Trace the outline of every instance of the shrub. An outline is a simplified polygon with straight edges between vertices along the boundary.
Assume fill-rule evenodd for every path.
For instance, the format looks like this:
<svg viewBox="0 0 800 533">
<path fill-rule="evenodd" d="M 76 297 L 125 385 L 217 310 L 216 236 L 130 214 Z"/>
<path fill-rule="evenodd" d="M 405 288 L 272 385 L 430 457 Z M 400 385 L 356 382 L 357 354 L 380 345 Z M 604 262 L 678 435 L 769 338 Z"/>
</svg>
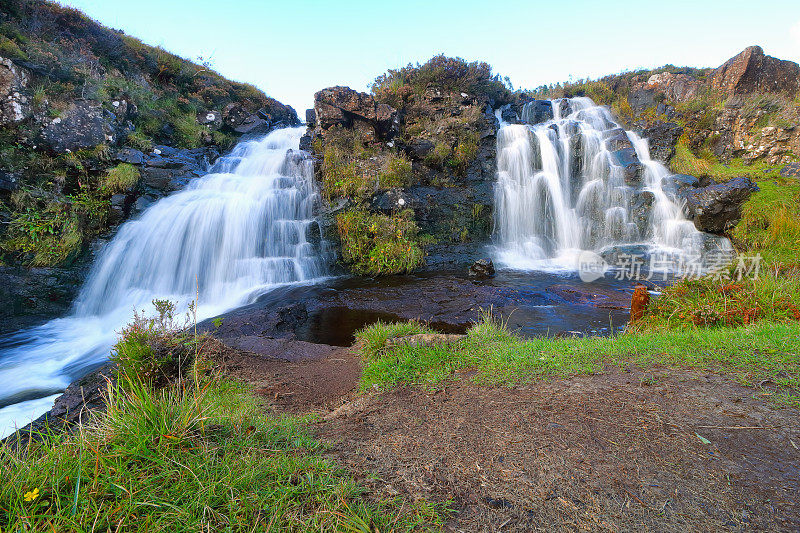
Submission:
<svg viewBox="0 0 800 533">
<path fill-rule="evenodd" d="M 194 349 L 203 338 L 194 336 L 187 328 L 192 321 L 187 313 L 185 320 L 178 320 L 175 303 L 165 300 L 152 300 L 157 314 L 153 317 L 148 317 L 135 309 L 133 321 L 120 332 L 119 339 L 112 351 L 111 360 L 117 364 L 117 372 L 121 384 L 126 387 L 139 384 L 152 388 L 161 387 L 182 376 L 195 355 Z"/>
<path fill-rule="evenodd" d="M 407 97 L 409 89 L 404 89 L 407 85 L 415 94 L 422 94 L 429 85 L 438 87 L 446 91 L 463 92 L 475 96 L 482 96 L 500 102 L 510 101 L 511 92 L 504 84 L 499 75 L 493 75 L 491 66 L 484 62 L 469 62 L 461 58 L 453 58 L 440 54 L 432 58 L 422 65 L 408 65 L 399 69 L 391 69 L 376 78 L 370 88 L 379 100 L 396 103 Z"/>
<path fill-rule="evenodd" d="M 421 245 L 417 226 L 413 218 L 413 211 L 407 209 L 391 216 L 368 212 L 362 209 L 352 209 L 337 216 L 337 228 L 342 242 L 342 258 L 355 273 L 373 275 L 393 274 L 409 272 L 422 265 L 424 254 Z"/>
<path fill-rule="evenodd" d="M 140 171 L 134 166 L 127 163 L 122 163 L 107 171 L 106 175 L 103 182 L 103 187 L 111 194 L 128 191 L 136 186 L 140 177 Z"/>
</svg>

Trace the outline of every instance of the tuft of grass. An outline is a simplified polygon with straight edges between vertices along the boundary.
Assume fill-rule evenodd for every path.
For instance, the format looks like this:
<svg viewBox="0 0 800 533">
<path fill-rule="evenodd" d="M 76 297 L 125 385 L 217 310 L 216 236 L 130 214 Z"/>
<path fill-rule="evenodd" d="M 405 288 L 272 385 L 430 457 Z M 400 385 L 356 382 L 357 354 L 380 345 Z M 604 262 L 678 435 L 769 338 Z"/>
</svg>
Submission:
<svg viewBox="0 0 800 533">
<path fill-rule="evenodd" d="M 108 170 L 104 178 L 102 186 L 111 194 L 129 191 L 136 186 L 140 177 L 140 171 L 134 166 L 127 163 L 122 163 Z"/>
<path fill-rule="evenodd" d="M 129 133 L 125 141 L 127 145 L 146 153 L 152 151 L 154 143 L 151 138 L 139 131 L 135 131 L 130 133 Z"/>
<path fill-rule="evenodd" d="M 367 360 L 374 360 L 378 358 L 384 349 L 386 343 L 389 339 L 418 334 L 431 333 L 435 333 L 432 329 L 418 321 L 414 321 L 387 323 L 379 320 L 355 333 L 356 340 L 360 347 L 360 352 L 363 358 Z"/>
</svg>

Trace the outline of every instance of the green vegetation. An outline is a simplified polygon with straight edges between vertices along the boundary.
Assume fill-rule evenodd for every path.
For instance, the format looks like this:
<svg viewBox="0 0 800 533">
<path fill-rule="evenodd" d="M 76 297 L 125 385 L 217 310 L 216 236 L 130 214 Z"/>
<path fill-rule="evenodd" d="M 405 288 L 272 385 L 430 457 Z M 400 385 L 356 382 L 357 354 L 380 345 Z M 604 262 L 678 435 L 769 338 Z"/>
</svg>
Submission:
<svg viewBox="0 0 800 533">
<path fill-rule="evenodd" d="M 422 265 L 424 254 L 422 247 L 426 239 L 420 237 L 418 228 L 413 217 L 413 211 L 407 209 L 390 216 L 379 213 L 371 213 L 363 209 L 354 208 L 337 216 L 337 226 L 342 246 L 342 259 L 351 266 L 353 271 L 360 274 L 375 275 L 392 274 L 409 272 Z"/>
<path fill-rule="evenodd" d="M 760 190 L 753 194 L 744 206 L 742 218 L 731 234 L 741 248 L 751 253 L 760 253 L 769 264 L 782 263 L 786 265 L 796 265 L 798 261 L 798 249 L 800 249 L 800 184 L 796 179 L 776 177 L 757 181 Z"/>
<path fill-rule="evenodd" d="M 403 154 L 383 148 L 381 144 L 368 141 L 361 132 L 335 127 L 326 132 L 325 141 L 317 140 L 314 150 L 322 155 L 321 171 L 324 195 L 329 198 L 348 197 L 357 201 L 364 201 L 376 192 L 390 188 L 409 186 L 413 180 L 412 164 Z"/>
<path fill-rule="evenodd" d="M 109 192 L 113 194 L 130 190 L 136 186 L 140 177 L 140 172 L 135 166 L 125 163 L 121 163 L 107 171 L 102 187 Z"/>
<path fill-rule="evenodd" d="M 774 400 L 800 407 L 800 397 L 796 392 L 800 385 L 800 325 L 796 322 L 781 324 L 768 322 L 737 328 L 699 328 L 658 332 L 630 332 L 612 337 L 522 339 L 509 331 L 487 313 L 483 320 L 475 325 L 462 340 L 431 346 L 398 344 L 386 349 L 383 344 L 387 338 L 431 331 L 419 324 L 397 325 L 376 324 L 356 333 L 365 368 L 362 378 L 362 390 L 373 386 L 390 387 L 400 383 L 435 384 L 454 377 L 455 372 L 468 368 L 478 370 L 473 380 L 481 384 L 509 385 L 533 382 L 539 379 L 601 372 L 609 365 L 617 366 L 634 365 L 641 367 L 664 366 L 699 369 L 729 373 L 745 385 L 755 385 L 766 378 L 786 389 L 774 394 Z"/>
<path fill-rule="evenodd" d="M 422 502 L 368 499 L 350 476 L 321 456 L 322 444 L 311 438 L 308 428 L 311 417 L 275 417 L 266 414 L 260 400 L 242 386 L 208 373 L 206 365 L 179 366 L 162 375 L 171 377 L 155 386 L 149 377 L 135 373 L 142 368 L 121 361 L 116 384 L 108 386 L 106 413 L 97 413 L 73 435 L 48 435 L 44 443 L 32 442 L 18 450 L 0 449 L 3 482 L 0 486 L 0 523 L 5 531 L 189 531 L 396 531 L 437 530 L 442 524 L 443 508 Z M 185 361 L 204 356 L 203 338 L 173 330 L 168 315 L 175 310 L 163 302 L 159 317 L 151 321 L 145 338 L 132 326 L 123 333 L 116 351 L 148 353 L 152 344 L 173 345 L 176 338 L 185 341 Z"/>
<path fill-rule="evenodd" d="M 738 158 L 733 158 L 725 163 L 722 162 L 708 150 L 703 150 L 700 156 L 695 155 L 689 146 L 686 138 L 682 137 L 676 145 L 676 154 L 670 162 L 670 169 L 676 173 L 693 175 L 699 177 L 711 177 L 719 182 L 726 181 L 738 177 L 747 177 L 753 180 L 772 179 L 779 178 L 781 166 L 773 166 L 759 160 L 748 163 Z"/>
<path fill-rule="evenodd" d="M 422 95 L 429 86 L 452 92 L 463 92 L 472 96 L 484 97 L 497 102 L 506 102 L 511 100 L 511 91 L 508 86 L 508 82 L 503 80 L 499 75 L 493 75 L 490 65 L 484 62 L 469 62 L 460 58 L 453 58 L 440 54 L 432 58 L 423 64 L 411 65 L 398 69 L 392 69 L 376 78 L 371 88 L 376 98 L 397 108 L 402 107 L 412 94 Z"/>
</svg>

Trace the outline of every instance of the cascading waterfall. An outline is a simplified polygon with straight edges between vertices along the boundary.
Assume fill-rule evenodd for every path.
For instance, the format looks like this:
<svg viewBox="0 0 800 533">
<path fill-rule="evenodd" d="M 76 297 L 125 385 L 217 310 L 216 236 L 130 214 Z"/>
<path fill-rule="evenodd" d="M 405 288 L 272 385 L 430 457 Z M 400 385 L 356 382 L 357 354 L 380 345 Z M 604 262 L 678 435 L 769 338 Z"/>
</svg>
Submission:
<svg viewBox="0 0 800 533">
<path fill-rule="evenodd" d="M 240 143 L 229 156 L 221 158 L 206 176 L 196 179 L 183 190 L 162 199 L 145 211 L 139 219 L 126 222 L 98 257 L 70 315 L 0 339 L 0 408 L 0 437 L 12 431 L 15 423 L 24 424 L 49 409 L 55 393 L 107 359 L 117 331 L 129 321 L 133 309 L 149 309 L 153 299 L 169 299 L 184 307 L 196 299 L 198 319 L 204 319 L 245 304 L 278 285 L 316 280 L 326 274 L 324 243 L 312 213 L 319 198 L 314 182 L 312 161 L 297 150 L 304 127 L 275 130 L 262 140 Z"/>
<path fill-rule="evenodd" d="M 706 238 L 684 215 L 676 197 L 668 190 L 670 173 L 663 165 L 651 159 L 647 141 L 619 126 L 611 117 L 607 109 L 596 105 L 588 98 L 573 98 L 525 104 L 521 119 L 528 124 L 502 124 L 498 134 L 497 149 L 498 180 L 495 191 L 495 222 L 498 260 L 504 266 L 517 269 L 556 268 L 576 268 L 580 253 L 587 250 L 600 252 L 621 244 L 644 243 L 650 251 L 663 250 L 674 255 L 701 251 Z"/>
</svg>

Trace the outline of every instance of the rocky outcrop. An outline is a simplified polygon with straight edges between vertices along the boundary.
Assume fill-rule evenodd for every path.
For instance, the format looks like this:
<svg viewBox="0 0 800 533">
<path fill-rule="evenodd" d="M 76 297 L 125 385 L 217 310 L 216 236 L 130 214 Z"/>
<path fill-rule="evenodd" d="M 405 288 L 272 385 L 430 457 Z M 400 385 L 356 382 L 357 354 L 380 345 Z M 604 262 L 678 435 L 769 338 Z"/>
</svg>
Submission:
<svg viewBox="0 0 800 533">
<path fill-rule="evenodd" d="M 78 262 L 78 268 L 40 268 L 28 269 L 16 267 L 0 266 L 0 300 L 3 304 L 0 308 L 0 334 L 6 333 L 64 314 L 69 308 L 80 288 L 85 272 L 86 260 Z"/>
<path fill-rule="evenodd" d="M 106 142 L 114 143 L 115 139 L 114 130 L 104 114 L 103 108 L 99 103 L 87 101 L 76 101 L 60 116 L 52 119 L 42 130 L 41 135 L 43 143 L 57 153 L 71 152 L 83 148 L 90 148 Z"/>
<path fill-rule="evenodd" d="M 661 162 L 667 164 L 675 154 L 675 147 L 684 130 L 680 125 L 674 122 L 666 122 L 658 121 L 651 124 L 636 124 L 635 127 L 642 136 L 648 140 L 651 158 Z"/>
<path fill-rule="evenodd" d="M 25 120 L 31 113 L 30 101 L 28 93 L 30 78 L 28 70 L 16 65 L 9 59 L 0 56 L 0 125 L 15 123 Z"/>
<path fill-rule="evenodd" d="M 700 95 L 703 90 L 703 83 L 695 77 L 680 73 L 662 72 L 663 73 L 654 74 L 649 77 L 646 82 L 646 87 L 664 94 L 667 99 L 673 102 L 679 103 L 687 101 Z"/>
<path fill-rule="evenodd" d="M 681 189 L 680 193 L 685 202 L 685 211 L 688 218 L 693 219 L 695 226 L 701 231 L 717 234 L 721 234 L 730 229 L 740 220 L 742 212 L 742 206 L 749 198 L 752 193 L 758 190 L 757 186 L 750 180 L 746 178 L 736 178 L 727 182 L 714 184 L 704 187 L 688 187 Z"/>
<path fill-rule="evenodd" d="M 348 87 L 337 86 L 324 89 L 316 93 L 314 103 L 315 125 L 324 130 L 337 126 L 360 129 L 376 140 L 390 141 L 398 131 L 399 121 L 396 109 L 384 103 L 378 103 L 372 95 L 358 92 Z"/>
<path fill-rule="evenodd" d="M 771 93 L 782 94 L 793 99 L 800 89 L 800 66 L 796 63 L 765 55 L 760 46 L 750 46 L 716 69 L 710 77 L 710 85 L 712 89 L 718 89 L 728 96 L 742 95 L 756 93 Z"/>
</svg>

